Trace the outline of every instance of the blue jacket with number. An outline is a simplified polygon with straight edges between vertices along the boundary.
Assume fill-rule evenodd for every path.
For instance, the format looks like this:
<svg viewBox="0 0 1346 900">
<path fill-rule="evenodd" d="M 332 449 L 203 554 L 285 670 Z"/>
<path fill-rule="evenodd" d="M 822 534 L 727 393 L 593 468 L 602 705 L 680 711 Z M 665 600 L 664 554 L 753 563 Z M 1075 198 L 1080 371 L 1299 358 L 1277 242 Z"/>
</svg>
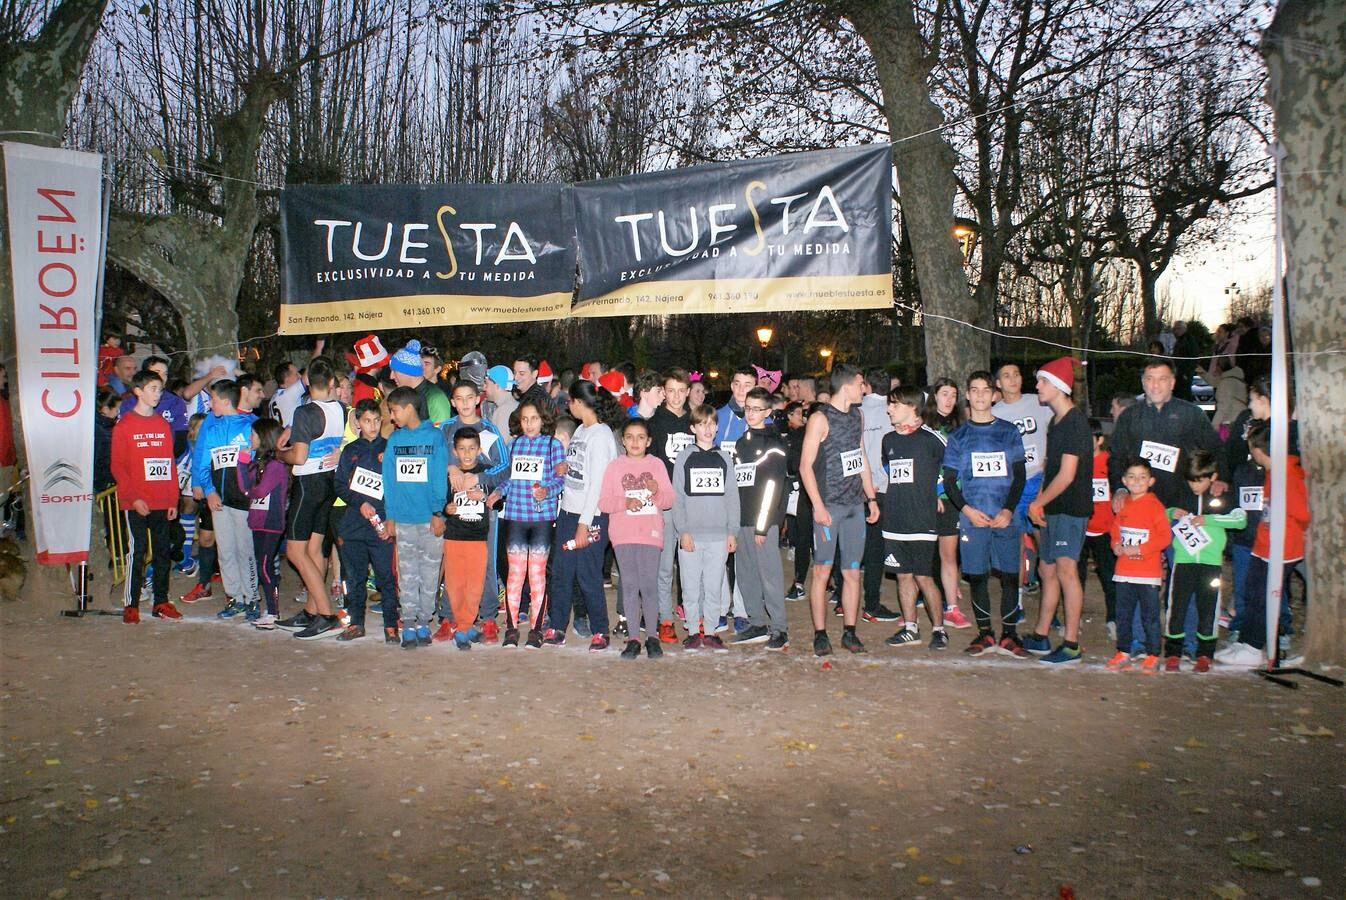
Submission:
<svg viewBox="0 0 1346 900">
<path fill-rule="evenodd" d="M 400 524 L 428 524 L 433 515 L 442 512 L 447 500 L 447 481 L 448 455 L 441 431 L 428 421 L 424 421 L 415 429 L 397 428 L 387 440 L 382 465 L 386 518 Z"/>
<path fill-rule="evenodd" d="M 193 488 L 200 487 L 206 496 L 215 492 L 227 506 L 238 509 L 249 509 L 251 500 L 239 489 L 233 466 L 215 470 L 212 465 L 212 454 L 215 449 L 229 447 L 240 449 L 250 448 L 251 442 L 251 426 L 257 417 L 250 413 L 238 413 L 224 417 L 209 414 L 198 430 L 191 466 L 191 482 Z"/>
<path fill-rule="evenodd" d="M 375 531 L 360 511 L 362 504 L 368 501 L 381 519 L 385 517 L 384 501 L 352 487 L 352 480 L 357 468 L 362 468 L 382 476 L 382 462 L 388 441 L 380 435 L 371 442 L 360 436 L 343 448 L 334 476 L 335 486 L 338 496 L 346 505 L 345 513 L 338 524 L 338 534 L 344 538 L 377 538 Z"/>
</svg>

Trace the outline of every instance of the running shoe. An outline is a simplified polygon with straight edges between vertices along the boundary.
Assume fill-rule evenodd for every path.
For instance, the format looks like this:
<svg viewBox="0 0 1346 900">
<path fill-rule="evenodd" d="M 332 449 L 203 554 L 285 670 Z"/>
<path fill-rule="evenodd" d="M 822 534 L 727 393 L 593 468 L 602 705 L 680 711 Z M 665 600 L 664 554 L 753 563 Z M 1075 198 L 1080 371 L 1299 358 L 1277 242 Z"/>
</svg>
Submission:
<svg viewBox="0 0 1346 900">
<path fill-rule="evenodd" d="M 956 629 L 965 629 L 970 628 L 972 624 L 961 611 L 958 606 L 951 606 L 943 613 L 943 621 L 946 626 Z"/>
<path fill-rule="evenodd" d="M 225 607 L 216 613 L 216 617 L 220 619 L 231 619 L 246 613 L 246 605 L 235 601 L 230 601 Z"/>
<path fill-rule="evenodd" d="M 1176 673 L 1180 672 L 1180 657 L 1176 656 L 1165 656 L 1163 668 L 1165 673 Z"/>
<path fill-rule="evenodd" d="M 813 651 L 815 655 L 820 657 L 832 655 L 833 651 L 830 642 L 830 640 L 826 632 L 819 632 L 815 634 L 813 642 Z"/>
<path fill-rule="evenodd" d="M 1193 671 L 1197 673 L 1208 673 L 1211 669 L 1212 662 L 1210 656 L 1198 655 L 1196 659 Z"/>
<path fill-rule="evenodd" d="M 543 643 L 547 646 L 564 646 L 566 638 L 565 633 L 548 627 L 544 632 Z"/>
<path fill-rule="evenodd" d="M 258 630 L 275 630 L 277 617 L 268 613 L 261 616 L 251 624 Z"/>
<path fill-rule="evenodd" d="M 339 620 L 336 616 L 324 616 L 315 616 L 308 627 L 294 633 L 294 637 L 301 640 L 313 640 L 335 636 L 341 628 Z M 426 642 L 428 644 L 428 633 Z"/>
<path fill-rule="evenodd" d="M 684 626 L 686 625 L 686 616 L 684 607 L 682 603 L 678 603 L 675 609 L 675 614 L 678 619 L 683 622 Z"/>
<path fill-rule="evenodd" d="M 482 622 L 480 630 L 481 639 L 487 643 L 494 644 L 499 640 L 499 628 L 496 622 L 492 619 L 487 619 Z"/>
<path fill-rule="evenodd" d="M 510 627 L 506 628 L 502 642 L 502 647 L 508 649 L 517 648 L 519 644 L 519 633 L 517 628 Z"/>
<path fill-rule="evenodd" d="M 684 651 L 698 651 L 703 649 L 703 637 L 699 634 L 694 634 L 687 637 L 682 643 L 682 647 Z"/>
<path fill-rule="evenodd" d="M 428 625 L 423 624 L 417 627 L 417 637 L 418 643 L 422 646 L 430 646 L 432 642 L 432 636 Z"/>
<path fill-rule="evenodd" d="M 306 606 L 308 599 L 308 594 L 306 589 L 302 589 L 294 598 L 294 602 L 299 605 Z"/>
<path fill-rule="evenodd" d="M 261 611 L 259 605 L 255 603 L 246 604 L 244 616 L 245 621 L 249 623 L 254 623 L 260 619 L 261 615 Z"/>
<path fill-rule="evenodd" d="M 652 636 L 646 639 L 645 644 L 645 649 L 647 657 L 651 659 L 655 659 L 662 658 L 663 652 L 660 639 L 656 637 Z"/>
<path fill-rule="evenodd" d="M 573 626 L 578 635 L 585 638 L 593 637 L 587 617 L 577 617 L 574 620 Z"/>
<path fill-rule="evenodd" d="M 1151 675 L 1159 673 L 1160 665 L 1159 656 L 1152 654 L 1147 654 L 1141 663 L 1140 670 L 1143 674 Z"/>
<path fill-rule="evenodd" d="M 935 629 L 932 634 L 928 649 L 933 650 L 944 650 L 948 648 L 948 638 L 946 632 L 942 629 Z"/>
<path fill-rule="evenodd" d="M 204 585 L 197 583 L 185 594 L 180 598 L 180 602 L 191 604 L 212 596 L 212 590 L 208 585 Z"/>
<path fill-rule="evenodd" d="M 708 635 L 703 638 L 702 648 L 708 650 L 719 652 L 728 652 L 728 649 L 721 638 L 717 635 Z"/>
<path fill-rule="evenodd" d="M 989 633 L 981 633 L 974 639 L 964 651 L 966 655 L 975 656 L 979 656 L 996 651 L 997 647 L 995 639 L 993 635 Z"/>
<path fill-rule="evenodd" d="M 660 642 L 665 643 L 678 643 L 674 626 L 671 621 L 660 622 L 658 629 L 658 637 Z"/>
<path fill-rule="evenodd" d="M 753 626 L 746 617 L 735 616 L 733 620 L 733 630 L 736 635 L 742 634 Z"/>
<path fill-rule="evenodd" d="M 867 650 L 856 634 L 850 631 L 844 631 L 841 642 L 843 649 L 855 654 L 862 654 L 867 653 Z"/>
<path fill-rule="evenodd" d="M 435 642 L 444 642 L 453 638 L 455 633 L 455 624 L 447 619 L 442 619 L 438 628 L 431 637 L 431 640 Z"/>
<path fill-rule="evenodd" d="M 1106 668 L 1111 671 L 1128 671 L 1131 667 L 1131 658 L 1129 654 L 1123 651 L 1118 651 L 1106 662 Z"/>
<path fill-rule="evenodd" d="M 454 643 L 457 650 L 464 651 L 469 651 L 472 647 L 472 641 L 466 632 L 456 632 L 454 636 Z"/>
<path fill-rule="evenodd" d="M 1117 627 L 1115 621 L 1109 621 L 1105 624 L 1109 642 L 1115 644 L 1117 639 Z"/>
<path fill-rule="evenodd" d="M 1217 620 L 1219 628 L 1228 629 L 1233 619 L 1233 614 L 1228 611 L 1221 610 Z"/>
<path fill-rule="evenodd" d="M 199 562 L 195 559 L 185 559 L 179 565 L 175 567 L 175 571 L 187 577 L 195 577 L 199 571 Z"/>
<path fill-rule="evenodd" d="M 765 642 L 769 640 L 770 636 L 769 630 L 764 626 L 749 626 L 748 628 L 738 633 L 733 639 L 733 644 L 752 644 Z"/>
<path fill-rule="evenodd" d="M 1214 659 L 1224 665 L 1244 667 L 1254 667 L 1262 665 L 1266 662 L 1266 655 L 1264 651 L 1242 642 L 1236 642 L 1228 645 L 1216 653 Z"/>
<path fill-rule="evenodd" d="M 880 603 L 872 612 L 866 611 L 865 616 L 865 621 L 870 622 L 894 622 L 901 618 L 900 614 L 891 610 L 884 605 Z"/>
<path fill-rule="evenodd" d="M 280 619 L 275 623 L 276 627 L 286 630 L 296 631 L 303 630 L 313 623 L 316 617 L 305 610 L 301 610 L 293 616 L 285 619 Z"/>
<path fill-rule="evenodd" d="M 889 646 L 897 647 L 901 646 L 914 645 L 920 643 L 920 637 L 918 629 L 905 627 L 896 632 L 884 642 Z"/>
<path fill-rule="evenodd" d="M 785 596 L 785 600 L 791 602 L 796 602 L 805 599 L 805 590 L 803 585 L 799 582 L 795 582 Z"/>
<path fill-rule="evenodd" d="M 182 615 L 171 602 L 166 602 L 154 605 L 152 609 L 152 616 L 155 618 L 162 618 L 168 620 L 182 620 Z"/>
<path fill-rule="evenodd" d="M 637 640 L 628 640 L 625 645 L 620 655 L 620 659 L 633 660 L 639 657 L 641 650 L 641 643 Z"/>
<path fill-rule="evenodd" d="M 1082 650 L 1077 646 L 1071 649 L 1063 643 L 1047 655 L 1040 657 L 1039 661 L 1045 664 L 1062 665 L 1076 663 L 1082 661 Z"/>
<path fill-rule="evenodd" d="M 418 648 L 419 644 L 416 634 L 415 629 L 406 629 L 402 630 L 401 647 L 404 650 L 413 650 Z"/>
<path fill-rule="evenodd" d="M 134 606 L 125 606 L 123 612 L 122 620 L 124 624 L 138 624 L 140 621 L 139 608 Z"/>
<path fill-rule="evenodd" d="M 1050 639 L 1043 637 L 1039 637 L 1034 634 L 1026 635 L 1022 640 L 1022 645 L 1023 649 L 1029 652 L 1040 656 L 1050 653 L 1052 649 Z"/>
<path fill-rule="evenodd" d="M 1012 634 L 1004 634 L 996 646 L 996 650 L 1002 654 L 1006 655 L 1019 659 L 1026 659 L 1031 656 L 1025 649 L 1018 635 Z"/>
<path fill-rule="evenodd" d="M 337 635 L 336 640 L 344 642 L 352 641 L 361 638 L 365 636 L 365 630 L 363 626 L 351 624 L 349 625 Z"/>
<path fill-rule="evenodd" d="M 396 627 L 386 626 L 384 628 L 385 644 L 398 644 L 399 642 L 398 632 Z"/>
<path fill-rule="evenodd" d="M 610 645 L 610 638 L 605 634 L 596 634 L 591 637 L 589 648 L 589 652 L 599 652 L 606 651 Z"/>
<path fill-rule="evenodd" d="M 540 649 L 543 644 L 543 633 L 541 629 L 534 628 L 529 630 L 525 644 L 525 649 L 532 650 Z"/>
<path fill-rule="evenodd" d="M 787 650 L 789 646 L 788 632 L 781 631 L 771 635 L 766 644 L 766 650 L 771 651 L 782 652 Z"/>
<path fill-rule="evenodd" d="M 716 634 L 723 633 L 729 630 L 730 626 L 726 616 L 719 616 L 714 632 Z"/>
<path fill-rule="evenodd" d="M 627 620 L 624 615 L 619 615 L 616 626 L 613 631 L 614 635 L 619 635 L 623 637 L 629 637 L 629 632 Z"/>
<path fill-rule="evenodd" d="M 844 617 L 844 608 L 839 599 L 834 602 L 833 613 L 835 617 Z"/>
</svg>

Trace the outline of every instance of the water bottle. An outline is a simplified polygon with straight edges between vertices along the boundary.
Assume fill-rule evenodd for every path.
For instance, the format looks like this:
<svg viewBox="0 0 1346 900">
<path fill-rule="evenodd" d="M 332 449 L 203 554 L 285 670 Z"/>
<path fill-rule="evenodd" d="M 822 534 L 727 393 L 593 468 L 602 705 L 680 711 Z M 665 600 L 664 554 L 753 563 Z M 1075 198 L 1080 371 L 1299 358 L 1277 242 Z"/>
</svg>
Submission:
<svg viewBox="0 0 1346 900">
<path fill-rule="evenodd" d="M 601 529 L 595 525 L 590 525 L 588 531 L 590 543 L 597 542 L 601 533 Z M 576 541 L 572 538 L 563 545 L 564 549 L 569 550 L 576 550 Z"/>
<path fill-rule="evenodd" d="M 380 516 L 375 512 L 368 520 L 371 525 L 376 531 L 380 538 L 387 539 L 387 530 Z"/>
</svg>

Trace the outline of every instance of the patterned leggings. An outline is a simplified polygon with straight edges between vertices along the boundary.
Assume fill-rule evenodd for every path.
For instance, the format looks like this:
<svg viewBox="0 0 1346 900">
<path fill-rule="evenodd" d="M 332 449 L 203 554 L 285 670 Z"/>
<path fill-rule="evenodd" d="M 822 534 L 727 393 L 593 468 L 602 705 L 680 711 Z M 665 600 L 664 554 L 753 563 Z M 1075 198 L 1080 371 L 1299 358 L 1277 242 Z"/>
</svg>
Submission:
<svg viewBox="0 0 1346 900">
<path fill-rule="evenodd" d="M 506 556 L 508 564 L 506 591 L 508 627 L 517 627 L 525 576 L 528 582 L 530 595 L 529 630 L 536 628 L 545 609 L 546 569 L 550 550 L 552 522 L 522 522 L 506 520 Z"/>
</svg>

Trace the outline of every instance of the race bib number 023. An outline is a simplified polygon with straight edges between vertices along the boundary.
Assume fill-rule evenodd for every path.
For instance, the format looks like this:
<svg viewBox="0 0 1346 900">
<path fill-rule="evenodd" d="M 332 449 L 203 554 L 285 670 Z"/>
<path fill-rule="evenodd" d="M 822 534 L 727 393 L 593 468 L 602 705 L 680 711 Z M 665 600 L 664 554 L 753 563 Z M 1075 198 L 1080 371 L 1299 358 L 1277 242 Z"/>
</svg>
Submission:
<svg viewBox="0 0 1346 900">
<path fill-rule="evenodd" d="M 513 457 L 511 464 L 511 480 L 535 481 L 541 480 L 545 463 L 544 457 L 520 455 Z"/>
</svg>

